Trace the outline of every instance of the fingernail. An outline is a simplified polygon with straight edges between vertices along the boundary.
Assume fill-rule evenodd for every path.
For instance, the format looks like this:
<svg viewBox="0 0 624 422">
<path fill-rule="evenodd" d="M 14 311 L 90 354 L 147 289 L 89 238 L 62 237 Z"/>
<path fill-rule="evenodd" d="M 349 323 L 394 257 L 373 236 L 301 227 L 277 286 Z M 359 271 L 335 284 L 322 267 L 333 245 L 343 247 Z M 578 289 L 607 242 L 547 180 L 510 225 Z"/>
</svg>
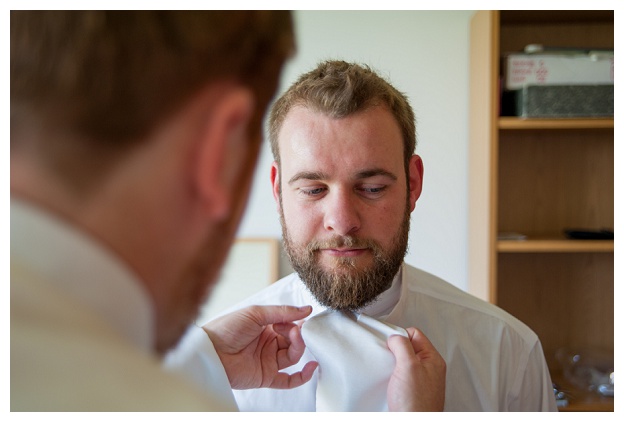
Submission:
<svg viewBox="0 0 624 422">
<path fill-rule="evenodd" d="M 304 311 L 308 311 L 312 309 L 311 305 L 308 305 L 304 306 L 298 307 L 298 311 L 299 310 L 303 312 Z"/>
</svg>

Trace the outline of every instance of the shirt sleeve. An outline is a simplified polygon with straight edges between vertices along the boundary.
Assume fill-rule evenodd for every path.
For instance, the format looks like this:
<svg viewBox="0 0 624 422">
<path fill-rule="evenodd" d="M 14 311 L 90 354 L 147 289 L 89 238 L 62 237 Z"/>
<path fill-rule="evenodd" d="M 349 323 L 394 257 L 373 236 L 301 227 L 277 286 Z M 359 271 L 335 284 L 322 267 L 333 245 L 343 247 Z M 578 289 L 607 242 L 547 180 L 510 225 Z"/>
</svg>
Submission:
<svg viewBox="0 0 624 422">
<path fill-rule="evenodd" d="M 171 372 L 176 373 L 194 384 L 211 396 L 234 410 L 238 410 L 227 375 L 223 366 L 210 339 L 202 328 L 192 325 L 187 331 L 176 348 L 170 351 L 165 357 L 163 363 L 164 367 Z"/>
<path fill-rule="evenodd" d="M 509 411 L 554 412 L 558 411 L 554 394 L 553 386 L 541 344 L 538 340 L 529 354 L 526 367 L 519 381 L 518 393 L 515 400 L 511 400 Z"/>
</svg>

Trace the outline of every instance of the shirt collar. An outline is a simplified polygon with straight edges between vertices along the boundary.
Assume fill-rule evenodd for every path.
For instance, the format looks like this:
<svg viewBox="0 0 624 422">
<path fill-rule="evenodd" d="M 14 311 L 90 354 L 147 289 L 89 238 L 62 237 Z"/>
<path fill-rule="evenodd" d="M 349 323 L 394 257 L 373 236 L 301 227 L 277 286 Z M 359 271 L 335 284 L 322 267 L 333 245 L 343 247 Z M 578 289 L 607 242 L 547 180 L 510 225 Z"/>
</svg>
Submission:
<svg viewBox="0 0 624 422">
<path fill-rule="evenodd" d="M 42 210 L 15 198 L 11 198 L 10 224 L 11 238 L 11 259 L 19 261 L 38 273 L 50 284 L 89 307 L 129 341 L 146 352 L 153 351 L 154 335 L 154 318 L 152 306 L 147 293 L 135 275 L 122 261 L 93 238 L 64 221 Z"/>
<path fill-rule="evenodd" d="M 379 319 L 385 319 L 391 312 L 398 303 L 401 293 L 402 265 L 398 272 L 395 276 L 390 287 L 379 295 L 376 300 L 362 309 L 360 313 Z"/>
</svg>

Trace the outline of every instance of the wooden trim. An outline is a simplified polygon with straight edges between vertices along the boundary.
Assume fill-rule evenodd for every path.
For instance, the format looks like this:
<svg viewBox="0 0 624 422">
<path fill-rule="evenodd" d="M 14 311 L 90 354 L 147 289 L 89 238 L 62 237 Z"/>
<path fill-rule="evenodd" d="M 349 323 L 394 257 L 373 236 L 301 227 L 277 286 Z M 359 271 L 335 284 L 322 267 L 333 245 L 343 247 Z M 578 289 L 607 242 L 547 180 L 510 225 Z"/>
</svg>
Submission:
<svg viewBox="0 0 624 422">
<path fill-rule="evenodd" d="M 524 253 L 528 252 L 543 253 L 551 253 L 564 252 L 568 253 L 581 252 L 614 252 L 614 241 L 606 240 L 579 240 L 557 239 L 529 239 L 520 241 L 512 240 L 502 240 L 497 242 L 497 251 L 505 253 Z"/>
<path fill-rule="evenodd" d="M 491 64 L 492 68 L 490 78 L 491 85 L 490 90 L 493 102 L 490 111 L 490 117 L 489 122 L 492 136 L 490 144 L 491 150 L 490 154 L 492 181 L 490 185 L 490 234 L 489 238 L 490 244 L 490 254 L 489 301 L 496 304 L 498 300 L 498 259 L 496 246 L 498 231 L 498 214 L 499 166 L 499 140 L 498 121 L 497 119 L 500 114 L 500 106 L 501 84 L 499 76 L 500 74 L 500 11 L 492 11 L 491 25 L 492 41 L 490 55 L 492 59 Z"/>
<path fill-rule="evenodd" d="M 553 129 L 614 129 L 614 118 L 598 118 L 576 119 L 524 119 L 516 117 L 500 117 L 498 120 L 498 128 L 505 130 L 510 130 Z"/>
<path fill-rule="evenodd" d="M 279 240 L 274 238 L 254 237 L 250 237 L 248 238 L 239 238 L 235 239 L 235 243 L 247 243 L 266 244 L 267 248 L 269 248 L 270 258 L 270 280 L 277 281 L 279 277 L 279 263 L 280 245 Z"/>
<path fill-rule="evenodd" d="M 497 130 L 491 115 L 497 112 L 498 102 L 496 95 L 497 89 L 493 91 L 492 81 L 496 79 L 495 73 L 497 64 L 492 53 L 496 46 L 496 36 L 492 33 L 496 28 L 491 11 L 477 11 L 471 21 L 470 56 L 470 106 L 469 187 L 469 271 L 468 290 L 474 295 L 484 300 L 490 300 L 492 281 L 492 260 L 496 258 L 492 253 L 494 244 L 492 242 L 496 232 L 492 230 L 493 217 L 490 196 L 493 189 L 491 185 L 495 181 L 492 172 L 492 153 L 490 140 Z"/>
</svg>

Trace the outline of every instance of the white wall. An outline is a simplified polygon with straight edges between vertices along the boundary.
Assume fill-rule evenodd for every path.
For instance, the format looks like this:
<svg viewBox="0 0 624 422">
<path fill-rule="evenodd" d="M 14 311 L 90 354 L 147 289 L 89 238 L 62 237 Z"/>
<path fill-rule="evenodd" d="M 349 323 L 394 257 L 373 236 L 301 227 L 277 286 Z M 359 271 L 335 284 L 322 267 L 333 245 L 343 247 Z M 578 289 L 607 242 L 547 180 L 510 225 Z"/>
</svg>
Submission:
<svg viewBox="0 0 624 422">
<path fill-rule="evenodd" d="M 281 93 L 302 73 L 308 71 L 322 59 L 341 59 L 369 64 L 409 97 L 417 118 L 417 153 L 423 158 L 425 170 L 423 193 L 412 216 L 412 225 L 407 262 L 441 277 L 467 291 L 467 182 L 469 27 L 472 11 L 298 11 L 294 13 L 298 46 L 297 54 L 285 68 L 280 89 Z M 281 237 L 281 230 L 270 187 L 269 172 L 273 159 L 267 142 L 265 142 L 258 167 L 249 206 L 238 233 L 239 237 Z"/>
</svg>

